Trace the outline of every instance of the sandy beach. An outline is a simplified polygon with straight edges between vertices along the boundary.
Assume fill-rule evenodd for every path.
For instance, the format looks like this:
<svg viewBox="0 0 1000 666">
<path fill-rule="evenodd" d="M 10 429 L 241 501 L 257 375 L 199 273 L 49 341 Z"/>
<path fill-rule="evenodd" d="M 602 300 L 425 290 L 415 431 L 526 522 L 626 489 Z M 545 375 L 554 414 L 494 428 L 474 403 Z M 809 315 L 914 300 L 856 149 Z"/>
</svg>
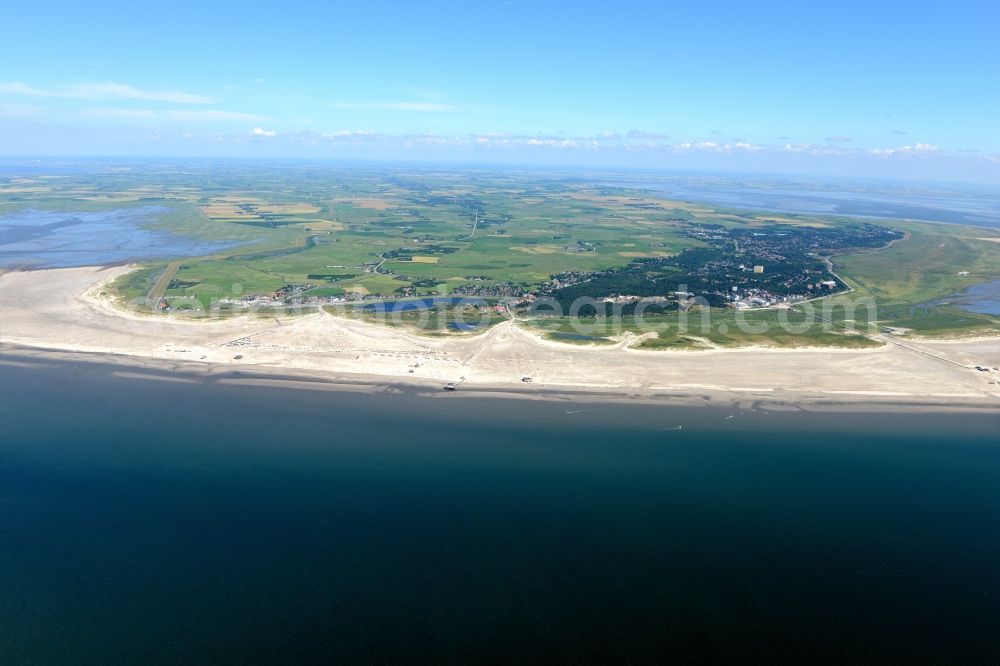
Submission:
<svg viewBox="0 0 1000 666">
<path fill-rule="evenodd" d="M 462 382 L 463 394 L 488 395 L 496 391 L 528 397 L 574 393 L 582 397 L 655 396 L 681 400 L 748 403 L 764 401 L 774 404 L 897 404 L 983 407 L 1000 406 L 999 372 L 978 372 L 973 366 L 1000 366 L 1000 339 L 920 341 L 865 350 L 831 349 L 784 350 L 757 348 L 696 351 L 642 351 L 629 348 L 627 342 L 605 348 L 554 343 L 509 321 L 481 335 L 451 339 L 416 336 L 396 328 L 343 319 L 324 313 L 284 318 L 237 317 L 218 321 L 198 321 L 165 315 L 141 316 L 121 310 L 100 295 L 101 286 L 132 268 L 87 268 L 0 273 L 0 350 L 22 356 L 27 364 L 36 355 L 113 359 L 134 373 L 143 369 L 182 370 L 199 374 L 244 371 L 255 376 L 240 381 L 307 382 L 312 378 L 335 380 L 341 385 L 410 384 L 435 390 L 443 382 Z M 532 377 L 532 384 L 521 383 L 524 376 Z"/>
</svg>

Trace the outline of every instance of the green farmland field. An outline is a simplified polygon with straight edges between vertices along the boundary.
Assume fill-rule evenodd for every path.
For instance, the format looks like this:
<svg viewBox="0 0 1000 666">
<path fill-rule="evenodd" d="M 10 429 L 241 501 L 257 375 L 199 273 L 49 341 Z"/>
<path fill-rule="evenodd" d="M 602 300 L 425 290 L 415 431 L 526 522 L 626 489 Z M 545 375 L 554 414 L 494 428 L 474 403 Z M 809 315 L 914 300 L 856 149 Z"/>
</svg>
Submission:
<svg viewBox="0 0 1000 666">
<path fill-rule="evenodd" d="M 688 232 L 694 227 L 753 230 L 759 227 L 832 228 L 857 222 L 828 215 L 784 215 L 673 201 L 647 190 L 608 186 L 599 180 L 557 174 L 314 164 L 273 166 L 238 162 L 201 167 L 147 166 L 47 177 L 0 178 L 0 214 L 30 207 L 52 210 L 97 210 L 154 204 L 166 208 L 149 226 L 202 239 L 232 242 L 228 250 L 176 262 L 176 273 L 161 281 L 168 261 L 154 261 L 120 279 L 112 288 L 122 301 L 147 310 L 151 294 L 179 311 L 221 307 L 222 312 L 238 310 L 238 300 L 303 298 L 315 309 L 347 296 L 388 299 L 437 295 L 532 293 L 555 275 L 616 269 L 706 245 Z M 876 303 L 878 324 L 922 335 L 996 331 L 997 317 L 969 312 L 947 302 L 950 296 L 967 287 L 1000 277 L 1000 234 L 989 229 L 906 221 L 878 221 L 908 234 L 887 248 L 832 255 L 832 268 L 852 291 L 833 300 L 867 298 Z M 628 332 L 645 335 L 642 347 L 832 344 L 854 346 L 869 344 L 869 339 L 828 330 L 793 337 L 777 331 L 749 334 L 738 325 L 730 308 L 714 311 L 714 328 L 696 333 L 679 332 L 666 313 L 650 325 L 625 322 L 610 330 L 599 320 L 584 321 L 601 340 Z M 564 318 L 529 317 L 525 322 L 548 335 L 569 332 Z M 799 316 L 763 310 L 737 316 L 771 320 Z M 832 320 L 842 323 L 852 316 L 834 307 Z"/>
</svg>

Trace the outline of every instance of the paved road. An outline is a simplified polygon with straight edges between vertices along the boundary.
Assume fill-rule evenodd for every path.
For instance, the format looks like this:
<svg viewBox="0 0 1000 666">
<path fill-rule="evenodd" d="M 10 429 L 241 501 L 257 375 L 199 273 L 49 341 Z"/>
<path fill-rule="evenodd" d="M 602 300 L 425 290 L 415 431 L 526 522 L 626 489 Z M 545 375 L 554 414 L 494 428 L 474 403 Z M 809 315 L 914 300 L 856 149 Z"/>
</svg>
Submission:
<svg viewBox="0 0 1000 666">
<path fill-rule="evenodd" d="M 168 264 L 163 273 L 152 288 L 148 293 L 146 299 L 147 306 L 151 308 L 155 308 L 164 295 L 170 283 L 178 271 L 182 262 L 176 261 Z"/>
</svg>

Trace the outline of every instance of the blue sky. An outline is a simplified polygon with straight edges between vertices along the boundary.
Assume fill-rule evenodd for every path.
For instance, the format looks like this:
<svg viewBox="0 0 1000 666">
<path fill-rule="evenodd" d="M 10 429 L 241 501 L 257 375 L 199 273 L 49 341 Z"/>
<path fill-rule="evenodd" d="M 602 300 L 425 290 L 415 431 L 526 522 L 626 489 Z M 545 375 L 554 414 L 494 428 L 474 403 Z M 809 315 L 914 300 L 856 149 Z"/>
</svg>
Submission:
<svg viewBox="0 0 1000 666">
<path fill-rule="evenodd" d="M 249 3 L 9 3 L 0 22 L 0 154 L 84 154 L 301 156 L 747 170 L 1000 181 L 1000 50 L 995 43 L 1000 11 L 993 2 L 822 2 L 574 3 L 539 0 L 467 1 L 463 2 Z"/>
</svg>

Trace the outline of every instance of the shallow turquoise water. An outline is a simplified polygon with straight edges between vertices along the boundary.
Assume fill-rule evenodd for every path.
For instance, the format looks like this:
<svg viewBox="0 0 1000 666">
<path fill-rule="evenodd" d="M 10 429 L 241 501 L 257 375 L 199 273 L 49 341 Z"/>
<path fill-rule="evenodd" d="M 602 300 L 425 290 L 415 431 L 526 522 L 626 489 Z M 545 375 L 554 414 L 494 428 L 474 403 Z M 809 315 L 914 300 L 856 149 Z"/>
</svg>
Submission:
<svg viewBox="0 0 1000 666">
<path fill-rule="evenodd" d="M 237 661 L 284 662 L 574 660 L 764 661 L 785 658 L 930 660 L 985 659 L 1000 650 L 1000 529 L 1000 418 L 994 415 L 894 414 L 843 415 L 493 399 L 462 392 L 423 397 L 411 391 L 384 389 L 376 395 L 227 385 L 211 379 L 188 384 L 116 376 L 114 366 L 46 363 L 34 369 L 0 364 L 0 656 L 3 663 Z"/>
</svg>

